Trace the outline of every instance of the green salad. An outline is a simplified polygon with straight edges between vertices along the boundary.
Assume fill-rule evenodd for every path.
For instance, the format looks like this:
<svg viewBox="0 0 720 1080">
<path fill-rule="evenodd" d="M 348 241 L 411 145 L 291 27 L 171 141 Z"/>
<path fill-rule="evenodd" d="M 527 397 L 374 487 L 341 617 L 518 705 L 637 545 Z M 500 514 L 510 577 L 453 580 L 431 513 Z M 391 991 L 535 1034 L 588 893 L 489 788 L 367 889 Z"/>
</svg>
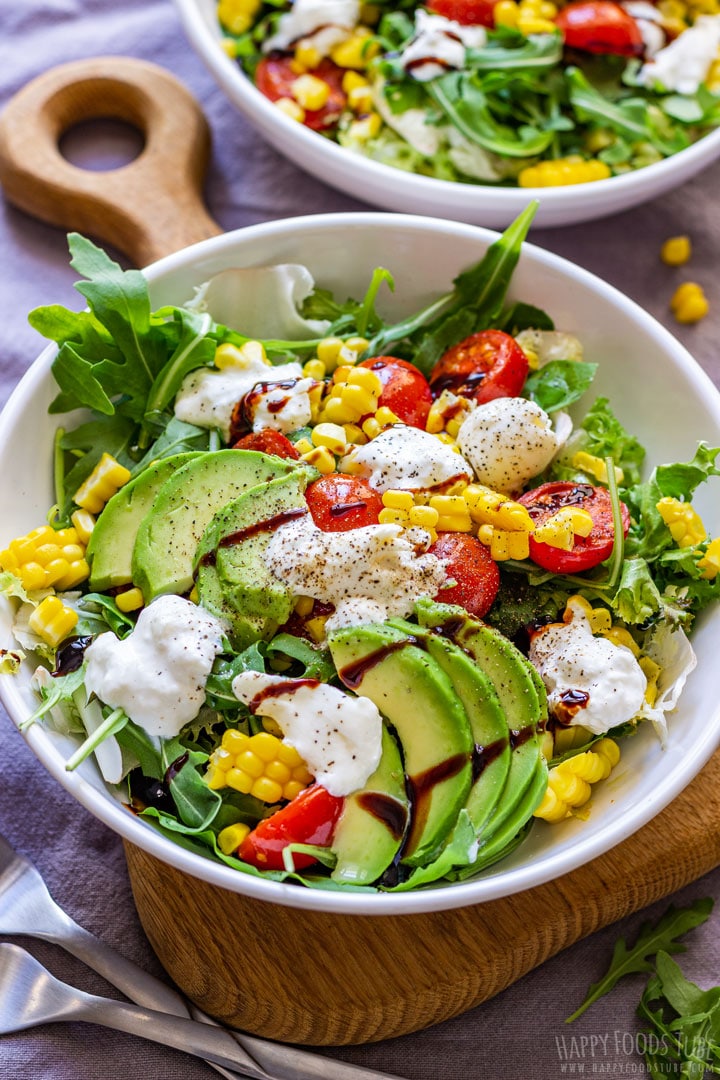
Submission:
<svg viewBox="0 0 720 1080">
<path fill-rule="evenodd" d="M 13 601 L 16 648 L 3 654 L 5 677 L 30 662 L 39 704 L 23 726 L 39 722 L 78 740 L 68 770 L 92 755 L 107 784 L 136 814 L 174 841 L 243 873 L 325 889 L 404 890 L 472 877 L 518 846 L 530 830 L 587 814 L 589 796 L 619 762 L 623 741 L 649 722 L 661 738 L 695 659 L 689 640 L 695 615 L 719 596 L 720 543 L 709 538 L 691 502 L 695 488 L 719 473 L 716 449 L 700 443 L 692 460 L 643 471 L 644 449 L 591 388 L 597 365 L 583 359 L 582 343 L 530 302 L 507 299 L 508 286 L 535 209 L 533 204 L 429 306 L 396 323 L 382 317 L 383 291 L 396 285 L 384 268 L 374 271 L 364 296 L 351 300 L 315 283 L 306 267 L 293 264 L 223 271 L 175 306 L 152 311 L 144 276 L 121 268 L 87 239 L 71 234 L 70 249 L 87 311 L 44 306 L 30 314 L 31 325 L 55 342 L 55 504 L 32 532 L 8 540 L 0 554 L 0 589 Z"/>
<path fill-rule="evenodd" d="M 718 126 L 720 115 L 720 11 L 716 0 L 569 0 L 431 0 L 425 7 L 410 2 L 362 4 L 357 0 L 219 0 L 218 15 L 227 48 L 260 92 L 288 116 L 355 153 L 386 165 L 445 180 L 508 186 L 543 187 L 590 182 L 626 173 L 678 153 Z"/>
</svg>

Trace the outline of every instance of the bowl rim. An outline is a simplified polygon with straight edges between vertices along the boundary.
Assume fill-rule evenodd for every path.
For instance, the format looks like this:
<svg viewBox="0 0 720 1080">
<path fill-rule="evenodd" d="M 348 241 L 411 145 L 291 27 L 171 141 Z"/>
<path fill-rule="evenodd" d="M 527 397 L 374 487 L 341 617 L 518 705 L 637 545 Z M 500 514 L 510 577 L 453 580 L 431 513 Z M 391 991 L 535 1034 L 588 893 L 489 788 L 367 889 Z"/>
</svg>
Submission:
<svg viewBox="0 0 720 1080">
<path fill-rule="evenodd" d="M 21 733 L 46 769 L 78 802 L 124 839 L 175 868 L 231 892 L 290 907 L 329 913 L 378 916 L 430 913 L 497 900 L 556 879 L 602 855 L 642 827 L 674 799 L 696 775 L 720 743 L 720 701 L 701 734 L 674 765 L 670 781 L 657 786 L 649 796 L 631 805 L 618 821 L 566 849 L 505 871 L 492 868 L 477 879 L 404 893 L 358 893 L 309 888 L 248 875 L 185 848 L 135 816 L 106 790 L 91 782 L 78 770 L 69 774 L 52 732 L 36 723 Z M 489 244 L 498 237 L 497 231 L 449 220 L 377 211 L 307 215 L 261 223 L 204 240 L 158 260 L 144 270 L 150 286 L 164 276 L 216 257 L 237 246 L 274 236 L 315 231 L 400 227 L 415 232 L 454 234 Z M 656 339 L 696 389 L 711 404 L 720 428 L 720 392 L 688 351 L 661 323 L 613 286 L 566 259 L 526 242 L 521 257 L 541 268 L 573 274 L 573 278 L 615 306 Z M 57 347 L 48 345 L 19 381 L 0 416 L 0 459 L 6 450 L 7 430 L 23 413 L 28 401 L 46 382 Z M 29 709 L 14 679 L 0 679 L 0 699 L 16 726 Z"/>
<path fill-rule="evenodd" d="M 543 210 L 564 207 L 569 209 L 568 222 L 580 221 L 572 212 L 588 203 L 603 202 L 605 197 L 612 201 L 607 212 L 642 201 L 639 193 L 647 186 L 653 187 L 648 199 L 673 186 L 670 178 L 675 171 L 682 173 L 678 183 L 694 174 L 720 156 L 720 126 L 688 147 L 662 160 L 625 174 L 582 184 L 553 187 L 505 187 L 445 180 L 405 171 L 358 154 L 353 154 L 351 160 L 353 172 L 374 179 L 377 184 L 397 183 L 405 195 L 427 198 L 434 197 L 449 203 L 460 201 L 462 208 L 481 210 L 485 202 L 495 211 L 502 210 L 511 213 L 532 198 L 541 198 Z M 263 128 L 274 128 L 289 145 L 297 143 L 313 150 L 316 158 L 338 168 L 348 167 L 348 150 L 298 123 L 280 111 L 259 92 L 234 59 L 225 53 L 200 13 L 198 0 L 174 0 L 186 33 L 208 67 L 223 87 L 228 77 L 237 94 L 235 102 L 251 120 L 256 113 L 263 120 Z"/>
</svg>

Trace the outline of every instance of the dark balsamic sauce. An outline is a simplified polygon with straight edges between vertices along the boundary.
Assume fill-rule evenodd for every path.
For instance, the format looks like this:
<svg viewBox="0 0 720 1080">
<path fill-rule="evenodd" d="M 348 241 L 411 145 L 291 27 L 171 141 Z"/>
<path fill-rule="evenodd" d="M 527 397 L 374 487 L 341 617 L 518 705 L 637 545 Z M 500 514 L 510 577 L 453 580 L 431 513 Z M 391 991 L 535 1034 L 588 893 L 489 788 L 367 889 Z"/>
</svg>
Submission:
<svg viewBox="0 0 720 1080">
<path fill-rule="evenodd" d="M 91 636 L 79 636 L 67 639 L 57 650 L 55 667 L 51 674 L 55 677 L 67 675 L 79 669 L 83 662 L 85 650 L 93 640 Z"/>
<path fill-rule="evenodd" d="M 172 814 L 176 813 L 176 807 L 166 784 L 158 779 L 145 776 L 138 768 L 131 772 L 129 777 L 130 807 L 134 812 L 139 813 L 150 807 Z"/>
<path fill-rule="evenodd" d="M 333 504 L 329 510 L 330 515 L 336 518 L 341 517 L 356 510 L 361 510 L 365 508 L 367 504 L 363 500 L 358 500 L 353 502 Z"/>
<path fill-rule="evenodd" d="M 380 792 L 364 792 L 357 796 L 357 803 L 367 812 L 387 826 L 388 830 L 393 838 L 400 840 L 404 835 L 408 822 L 408 812 L 405 806 L 397 800 Z"/>
<path fill-rule="evenodd" d="M 395 652 L 412 644 L 419 644 L 414 638 L 410 637 L 402 640 L 390 643 L 359 659 L 345 666 L 337 672 L 344 685 L 352 689 L 358 689 L 368 671 L 380 663 L 388 656 Z"/>
<path fill-rule="evenodd" d="M 411 828 L 406 841 L 405 848 L 412 851 L 417 839 L 421 834 L 425 826 L 430 808 L 432 792 L 437 785 L 456 775 L 464 768 L 468 761 L 468 756 L 464 754 L 456 754 L 440 762 L 436 765 L 420 773 L 407 777 L 407 784 L 411 799 L 412 811 L 412 821 Z"/>
<path fill-rule="evenodd" d="M 171 782 L 175 779 L 189 759 L 189 752 L 186 751 L 185 753 L 181 755 L 170 764 L 167 769 L 164 778 L 164 785 L 169 789 Z"/>
<path fill-rule="evenodd" d="M 554 708 L 555 717 L 559 724 L 563 726 L 567 726 L 571 724 L 577 713 L 588 706 L 590 699 L 588 692 L 576 689 L 569 689 L 562 692 L 557 703 Z"/>
<path fill-rule="evenodd" d="M 302 687 L 308 687 L 314 689 L 320 685 L 320 680 L 312 678 L 304 678 L 300 679 L 289 679 L 267 686 L 256 694 L 248 704 L 248 708 L 253 715 L 259 710 L 263 702 L 270 698 L 276 697 L 282 695 L 291 695 L 297 692 Z"/>
<path fill-rule="evenodd" d="M 218 548 L 208 552 L 200 559 L 200 565 L 205 566 L 215 565 L 217 558 L 217 550 L 238 544 L 249 538 L 262 532 L 272 531 L 286 523 L 304 516 L 308 513 L 308 509 L 299 507 L 284 511 L 268 519 L 260 521 L 229 534 L 221 539 L 218 544 Z"/>
<path fill-rule="evenodd" d="M 490 764 L 501 755 L 508 743 L 508 739 L 502 738 L 494 741 L 485 746 L 475 745 L 472 756 L 472 780 L 473 784 Z"/>
</svg>

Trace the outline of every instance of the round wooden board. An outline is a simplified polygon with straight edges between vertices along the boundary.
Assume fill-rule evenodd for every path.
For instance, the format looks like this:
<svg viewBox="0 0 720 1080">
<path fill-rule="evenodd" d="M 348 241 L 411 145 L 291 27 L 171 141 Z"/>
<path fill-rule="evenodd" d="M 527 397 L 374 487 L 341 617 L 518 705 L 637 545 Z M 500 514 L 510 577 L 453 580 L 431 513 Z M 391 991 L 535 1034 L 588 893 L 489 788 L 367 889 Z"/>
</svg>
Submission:
<svg viewBox="0 0 720 1080">
<path fill-rule="evenodd" d="M 271 905 L 189 878 L 129 843 L 125 851 L 137 908 L 150 943 L 173 980 L 200 1008 L 224 1023 L 275 1040 L 313 1045 L 336 1045 L 371 1042 L 412 1032 L 456 1015 L 492 997 L 539 964 L 577 940 L 673 892 L 720 864 L 720 751 L 692 783 L 663 813 L 616 848 L 564 877 L 525 892 L 481 905 L 423 915 L 366 917 L 337 915 Z"/>
</svg>

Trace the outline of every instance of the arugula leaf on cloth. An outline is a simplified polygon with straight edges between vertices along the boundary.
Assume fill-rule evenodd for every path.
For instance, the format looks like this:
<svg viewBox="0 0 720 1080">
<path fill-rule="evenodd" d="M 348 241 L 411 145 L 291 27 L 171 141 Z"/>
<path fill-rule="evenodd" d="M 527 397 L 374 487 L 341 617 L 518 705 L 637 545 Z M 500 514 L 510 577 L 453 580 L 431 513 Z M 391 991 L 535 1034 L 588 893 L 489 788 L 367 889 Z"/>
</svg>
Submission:
<svg viewBox="0 0 720 1080">
<path fill-rule="evenodd" d="M 684 952 L 687 948 L 678 939 L 707 920 L 713 908 L 713 900 L 709 898 L 695 900 L 688 908 L 670 908 L 654 926 L 648 923 L 642 926 L 635 943 L 629 950 L 623 937 L 617 940 L 610 965 L 604 976 L 590 987 L 583 1003 L 565 1022 L 570 1023 L 583 1014 L 592 1004 L 611 990 L 621 978 L 628 974 L 653 971 L 650 958 L 661 952 L 670 953 Z"/>
<path fill-rule="evenodd" d="M 656 974 L 649 982 L 638 1007 L 638 1015 L 650 1023 L 650 1030 L 642 1033 L 646 1035 L 644 1055 L 651 1077 L 681 1076 L 701 1080 L 708 1070 L 717 1074 L 720 1061 L 720 985 L 704 991 L 686 978 L 678 964 L 665 952 L 658 952 L 656 960 Z"/>
</svg>

